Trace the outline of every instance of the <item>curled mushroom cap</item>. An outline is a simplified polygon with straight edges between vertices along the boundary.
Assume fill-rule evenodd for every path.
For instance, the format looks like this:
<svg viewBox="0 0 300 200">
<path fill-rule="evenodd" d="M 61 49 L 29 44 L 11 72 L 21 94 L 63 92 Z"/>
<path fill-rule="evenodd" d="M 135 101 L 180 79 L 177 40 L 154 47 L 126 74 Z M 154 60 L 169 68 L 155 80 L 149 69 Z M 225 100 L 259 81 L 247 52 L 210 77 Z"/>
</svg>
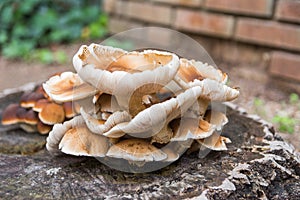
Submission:
<svg viewBox="0 0 300 200">
<path fill-rule="evenodd" d="M 218 111 L 214 111 L 210 110 L 205 114 L 205 119 L 216 126 L 216 130 L 218 131 L 222 129 L 224 125 L 226 125 L 228 123 L 228 119 L 224 113 Z"/>
<path fill-rule="evenodd" d="M 188 140 L 182 141 L 177 141 L 168 143 L 168 144 L 161 148 L 162 151 L 167 154 L 167 158 L 164 160 L 162 161 L 167 162 L 171 162 L 175 161 L 189 148 L 190 148 L 193 141 L 194 140 L 189 139 Z"/>
<path fill-rule="evenodd" d="M 62 124 L 59 123 L 54 125 L 47 138 L 47 140 L 46 147 L 48 151 L 54 154 L 60 154 L 61 152 L 59 149 L 59 144 L 62 138 L 66 132 L 74 126 L 76 126 L 81 123 L 81 118 L 80 116 L 76 116 L 71 120 L 67 121 Z"/>
<path fill-rule="evenodd" d="M 185 141 L 189 139 L 199 139 L 206 138 L 212 135 L 215 129 L 215 126 L 202 119 L 188 118 L 182 118 L 181 120 L 177 119 L 176 119 L 171 122 L 171 126 L 174 131 L 174 137 L 170 140 L 173 141 Z"/>
<path fill-rule="evenodd" d="M 206 79 L 202 80 L 204 81 L 194 80 L 191 84 L 190 82 L 190 87 L 192 87 L 199 86 L 203 88 L 201 98 L 206 99 L 213 101 L 221 101 L 221 102 L 234 100 L 235 99 L 239 96 L 239 90 L 235 89 L 223 84 L 218 82 L 214 80 Z"/>
<path fill-rule="evenodd" d="M 6 107 L 2 114 L 2 124 L 5 125 L 9 125 L 18 123 L 20 121 L 17 115 L 17 111 L 20 107 L 19 104 L 11 104 L 7 107 Z"/>
<path fill-rule="evenodd" d="M 106 95 L 105 93 L 98 96 L 96 103 L 95 101 L 96 106 L 99 106 L 99 110 L 102 112 L 105 112 L 112 113 L 116 111 L 120 110 L 120 108 L 114 96 L 107 94 Z"/>
<path fill-rule="evenodd" d="M 132 92 L 143 85 L 151 83 L 157 83 L 161 85 L 165 85 L 173 79 L 179 67 L 179 59 L 176 55 L 171 53 L 152 50 L 147 50 L 143 52 L 127 52 L 120 49 L 94 44 L 89 45 L 91 46 L 82 46 L 73 59 L 73 63 L 76 70 L 80 77 L 85 81 L 89 83 L 101 91 L 109 94 L 113 94 L 117 95 L 121 94 L 125 95 Z"/>
<path fill-rule="evenodd" d="M 117 158 L 122 158 L 129 161 L 143 161 L 147 162 L 154 161 L 161 161 L 167 158 L 167 156 L 164 152 L 152 145 L 148 142 L 144 140 L 140 139 L 128 139 L 117 143 L 110 147 L 110 148 L 107 153 L 107 156 Z"/>
<path fill-rule="evenodd" d="M 201 94 L 201 87 L 194 87 L 187 90 L 175 97 L 160 103 L 155 104 L 139 113 L 132 119 L 128 113 L 121 118 L 115 118 L 114 122 L 109 128 L 111 129 L 102 129 L 103 124 L 97 125 L 98 121 L 92 120 L 93 117 L 88 115 L 84 112 L 81 113 L 86 122 L 88 127 L 95 133 L 102 134 L 106 136 L 126 134 L 130 134 L 132 136 L 141 138 L 150 137 L 158 133 L 162 129 L 164 125 L 185 112 L 190 106 L 194 104 L 197 99 Z"/>
<path fill-rule="evenodd" d="M 59 145 L 59 147 L 63 153 L 74 155 L 86 156 L 90 156 L 103 157 L 105 156 L 107 151 L 108 151 L 109 143 L 107 138 L 103 136 L 92 134 L 83 122 L 82 126 L 77 126 L 70 129 L 66 132 L 61 141 Z"/>
<path fill-rule="evenodd" d="M 216 132 L 215 131 L 212 135 L 207 138 L 203 139 L 195 140 L 200 144 L 201 144 L 207 148 L 217 151 L 227 150 L 226 143 L 231 143 L 231 141 L 230 139 L 223 136 L 220 136 L 220 134 Z"/>
<path fill-rule="evenodd" d="M 86 98 L 84 97 L 93 96 L 96 92 L 95 88 L 84 82 L 81 79 L 78 75 L 71 72 L 64 72 L 59 75 L 56 75 L 52 77 L 46 82 L 43 85 L 43 87 L 48 96 L 53 100 L 57 102 L 66 102 Z"/>
<path fill-rule="evenodd" d="M 173 136 L 173 132 L 171 128 L 170 128 L 168 124 L 166 124 L 160 131 L 151 138 L 151 144 L 154 143 L 166 144 L 166 143 L 170 142 L 170 141 Z"/>
<path fill-rule="evenodd" d="M 126 133 L 120 130 L 114 131 L 110 130 L 118 124 L 121 124 L 125 122 L 127 122 L 131 120 L 131 116 L 125 111 L 117 111 L 110 115 L 106 121 L 99 119 L 96 118 L 89 114 L 85 112 L 83 108 L 81 108 L 81 114 L 87 126 L 92 132 L 96 134 L 105 135 L 106 137 L 117 138 L 122 137 Z"/>
<path fill-rule="evenodd" d="M 48 137 L 46 147 L 51 153 L 57 154 L 62 152 L 67 154 L 85 156 L 89 156 L 104 157 L 108 150 L 109 146 L 109 142 L 108 138 L 100 135 L 96 135 L 90 132 L 86 126 L 82 117 L 80 116 L 76 116 L 71 120 L 67 121 L 62 124 L 56 124 L 53 128 Z"/>
<path fill-rule="evenodd" d="M 195 79 L 200 80 L 202 80 L 206 78 L 214 80 L 221 83 L 226 83 L 227 79 L 227 75 L 214 67 L 205 63 L 205 64 L 199 61 L 192 60 L 188 60 L 184 58 L 180 58 L 180 67 L 178 71 L 177 76 L 187 83 L 190 82 L 194 81 Z"/>
</svg>

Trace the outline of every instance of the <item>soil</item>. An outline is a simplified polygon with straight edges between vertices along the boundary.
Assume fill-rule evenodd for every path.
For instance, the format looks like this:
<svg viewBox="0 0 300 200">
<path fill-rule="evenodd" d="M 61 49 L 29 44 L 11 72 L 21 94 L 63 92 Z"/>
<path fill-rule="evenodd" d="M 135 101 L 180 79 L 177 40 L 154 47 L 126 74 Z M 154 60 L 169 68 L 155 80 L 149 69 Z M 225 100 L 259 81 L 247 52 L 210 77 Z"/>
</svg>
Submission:
<svg viewBox="0 0 300 200">
<path fill-rule="evenodd" d="M 300 102 L 293 104 L 289 102 L 289 97 L 292 91 L 290 88 L 281 87 L 274 78 L 270 79 L 263 70 L 240 64 L 238 64 L 233 67 L 228 67 L 228 64 L 220 62 L 216 62 L 220 69 L 228 74 L 229 78 L 229 85 L 239 87 L 241 92 L 241 96 L 233 102 L 245 108 L 250 113 L 257 114 L 267 121 L 271 122 L 275 115 L 288 116 L 296 120 L 296 125 L 292 134 L 279 132 L 279 126 L 274 124 L 277 132 L 286 140 L 294 145 L 299 152 L 300 148 Z M 9 88 L 15 88 L 30 82 L 42 82 L 48 79 L 49 76 L 58 72 L 67 71 L 74 71 L 72 65 L 72 58 L 81 45 L 79 44 L 72 44 L 67 47 L 65 46 L 55 47 L 66 51 L 69 59 L 65 65 L 47 65 L 39 63 L 35 63 L 22 61 L 8 60 L 0 56 L 0 93 Z M 255 105 L 255 99 L 261 101 L 262 105 Z"/>
<path fill-rule="evenodd" d="M 270 77 L 262 70 L 248 66 L 238 65 L 234 66 L 236 67 L 231 68 L 226 64 L 223 63 L 218 66 L 221 70 L 227 73 L 230 79 L 228 84 L 233 87 L 239 87 L 241 93 L 240 97 L 233 102 L 246 109 L 248 113 L 258 115 L 265 120 L 272 123 L 275 127 L 277 133 L 283 138 L 292 144 L 300 152 L 300 101 L 293 103 L 289 101 L 291 93 L 296 93 L 299 97 L 300 94 L 295 91 L 291 88 L 286 87 L 281 85 L 281 81 L 274 77 Z M 281 116 L 286 116 L 296 121 L 293 133 L 280 132 L 280 125 L 274 122 L 274 118 L 276 115 Z"/>
</svg>

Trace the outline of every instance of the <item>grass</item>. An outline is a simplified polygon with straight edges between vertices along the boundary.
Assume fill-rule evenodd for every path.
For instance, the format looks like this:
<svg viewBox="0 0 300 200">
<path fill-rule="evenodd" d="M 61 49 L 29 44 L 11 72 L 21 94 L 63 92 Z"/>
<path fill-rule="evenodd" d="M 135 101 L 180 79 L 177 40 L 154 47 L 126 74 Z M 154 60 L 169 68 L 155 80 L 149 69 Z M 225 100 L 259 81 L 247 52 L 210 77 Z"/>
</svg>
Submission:
<svg viewBox="0 0 300 200">
<path fill-rule="evenodd" d="M 290 94 L 289 99 L 287 102 L 281 102 L 281 105 L 282 109 L 278 110 L 274 116 L 270 119 L 269 120 L 273 122 L 280 132 L 293 134 L 295 132 L 295 128 L 298 123 L 300 123 L 299 119 L 296 119 L 293 113 L 287 111 L 289 107 L 293 106 L 300 109 L 300 104 L 299 95 L 295 93 L 291 93 L 293 94 Z M 265 101 L 259 98 L 255 98 L 253 102 L 254 111 L 259 115 L 263 117 L 263 118 L 267 118 L 266 112 L 267 106 Z"/>
</svg>

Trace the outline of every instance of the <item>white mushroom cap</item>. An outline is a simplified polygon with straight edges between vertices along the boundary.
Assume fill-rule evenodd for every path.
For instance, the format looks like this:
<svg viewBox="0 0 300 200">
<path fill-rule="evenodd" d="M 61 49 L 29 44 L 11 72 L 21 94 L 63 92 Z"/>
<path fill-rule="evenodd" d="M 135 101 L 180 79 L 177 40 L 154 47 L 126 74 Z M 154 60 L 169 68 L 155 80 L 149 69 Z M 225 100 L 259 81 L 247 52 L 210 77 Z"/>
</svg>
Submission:
<svg viewBox="0 0 300 200">
<path fill-rule="evenodd" d="M 167 158 L 164 160 L 162 161 L 167 162 L 172 162 L 177 160 L 185 151 L 191 147 L 193 140 L 191 139 L 189 139 L 185 141 L 176 141 L 168 143 L 168 144 L 161 148 L 162 151 L 167 154 Z"/>
<path fill-rule="evenodd" d="M 136 89 L 146 84 L 156 83 L 161 85 L 165 85 L 173 79 L 179 67 L 179 59 L 176 55 L 171 53 L 151 50 L 147 50 L 143 52 L 131 52 L 129 53 L 120 49 L 94 44 L 89 45 L 91 46 L 82 46 L 73 58 L 73 64 L 77 72 L 82 79 L 105 93 L 117 95 L 127 95 L 131 93 Z"/>
<path fill-rule="evenodd" d="M 82 81 L 80 77 L 78 75 L 71 72 L 64 72 L 59 75 L 56 75 L 52 77 L 46 82 L 43 85 L 43 87 L 48 96 L 53 100 L 57 102 L 66 102 L 86 98 L 84 97 L 92 96 L 96 93 L 96 89 L 88 84 Z"/>
<path fill-rule="evenodd" d="M 82 45 L 77 53 L 74 55 L 73 60 L 73 65 L 76 71 L 78 72 L 82 70 L 87 64 L 91 64 L 95 66 L 95 68 L 104 69 L 106 69 L 111 63 L 111 62 L 115 61 L 122 55 L 123 55 L 128 52 L 121 49 L 108 46 L 99 45 L 92 43 L 92 44 L 88 46 L 86 45 Z"/>
<path fill-rule="evenodd" d="M 108 136 L 106 137 L 118 138 L 126 134 L 123 131 L 119 130 L 115 132 L 113 131 L 109 131 L 118 124 L 125 122 L 127 122 L 131 120 L 131 116 L 125 111 L 117 111 L 110 115 L 106 121 L 97 119 L 91 115 L 85 112 L 85 111 L 82 107 L 81 110 L 81 114 L 87 126 L 93 133 Z"/>
<path fill-rule="evenodd" d="M 214 80 L 206 79 L 202 80 L 204 81 L 195 80 L 191 83 L 189 83 L 189 86 L 192 87 L 199 86 L 203 88 L 202 91 L 202 95 L 200 96 L 201 98 L 210 100 L 215 101 L 222 101 L 220 102 L 226 101 L 230 101 L 236 99 L 239 95 L 239 91 L 236 89 L 232 88 L 228 86 L 218 82 Z"/>
<path fill-rule="evenodd" d="M 90 132 L 81 116 L 75 116 L 72 120 L 64 122 L 63 124 L 56 124 L 53 128 L 48 137 L 46 147 L 48 151 L 54 154 L 60 153 L 62 152 L 67 154 L 76 155 L 91 156 L 104 157 L 108 149 L 109 143 L 108 138 L 100 135 L 96 135 Z"/>
<path fill-rule="evenodd" d="M 231 141 L 230 139 L 223 136 L 220 136 L 220 134 L 216 132 L 215 131 L 212 135 L 204 139 L 195 140 L 200 144 L 201 144 L 207 148 L 217 151 L 220 151 L 227 150 L 226 143 L 231 143 Z"/>
<path fill-rule="evenodd" d="M 180 58 L 180 67 L 176 76 L 178 76 L 187 83 L 190 82 L 194 81 L 195 79 L 200 80 L 202 80 L 206 78 L 211 79 L 224 84 L 227 80 L 228 78 L 226 74 L 221 72 L 220 70 L 206 63 L 203 63 L 199 61 L 192 60 L 188 60 L 184 58 Z"/>
<path fill-rule="evenodd" d="M 49 134 L 47 138 L 46 148 L 50 153 L 57 154 L 61 153 L 61 151 L 59 149 L 59 144 L 62 138 L 66 132 L 74 126 L 76 126 L 79 124 L 81 124 L 82 117 L 81 116 L 77 116 L 72 119 L 63 123 L 64 124 L 55 124 Z"/>
<path fill-rule="evenodd" d="M 173 162 L 179 159 L 180 155 L 175 151 L 171 148 L 166 147 L 168 148 L 163 148 L 162 150 L 166 155 L 167 153 L 167 158 L 164 160 L 162 161 L 167 162 Z"/>
<path fill-rule="evenodd" d="M 100 107 L 100 111 L 103 112 L 107 112 L 112 113 L 116 111 L 120 110 L 120 108 L 116 101 L 115 97 L 111 95 L 104 93 L 98 97 L 96 102 L 95 103 L 96 105 Z"/>
<path fill-rule="evenodd" d="M 194 118 L 198 119 L 203 118 L 205 114 L 210 103 L 210 100 L 204 99 L 200 98 L 198 98 L 197 102 L 194 103 L 187 111 L 184 115 L 183 117 L 188 118 Z"/>
<path fill-rule="evenodd" d="M 170 123 L 172 128 L 174 132 L 174 137 L 170 140 L 173 141 L 185 141 L 189 139 L 199 139 L 206 138 L 212 135 L 215 129 L 215 126 L 202 119 L 188 118 L 183 118 L 180 120 L 181 119 L 176 119 L 174 120 Z"/>
<path fill-rule="evenodd" d="M 109 144 L 108 138 L 107 138 L 103 136 L 94 134 L 89 131 L 85 124 L 82 124 L 82 126 L 77 126 L 70 129 L 66 132 L 61 141 L 59 145 L 59 149 L 64 153 L 72 155 L 81 156 L 87 156 L 104 157 L 106 154 L 108 150 Z"/>
<path fill-rule="evenodd" d="M 125 159 L 129 161 L 143 161 L 147 162 L 154 161 L 161 161 L 167 158 L 167 156 L 164 152 L 152 145 L 148 142 L 144 140 L 140 139 L 128 139 L 117 143 L 110 147 L 110 148 L 107 153 L 107 156 L 117 158 L 121 158 Z"/>
<path fill-rule="evenodd" d="M 151 138 L 151 144 L 154 143 L 166 144 L 166 143 L 170 142 L 170 141 L 173 136 L 173 132 L 171 128 L 170 128 L 168 124 L 166 124 L 160 131 Z"/>
<path fill-rule="evenodd" d="M 158 133 L 162 129 L 164 125 L 185 112 L 192 105 L 196 102 L 198 98 L 201 94 L 201 87 L 194 87 L 185 91 L 174 98 L 172 98 L 161 103 L 158 103 L 144 110 L 139 113 L 130 121 L 117 124 L 108 132 L 112 132 L 116 133 L 119 132 L 123 132 L 135 137 L 143 138 L 150 137 Z"/>
<path fill-rule="evenodd" d="M 228 123 L 228 119 L 224 113 L 218 111 L 214 111 L 210 110 L 205 114 L 205 119 L 216 126 L 216 130 L 219 131 L 223 128 L 223 126 L 227 124 Z"/>
</svg>

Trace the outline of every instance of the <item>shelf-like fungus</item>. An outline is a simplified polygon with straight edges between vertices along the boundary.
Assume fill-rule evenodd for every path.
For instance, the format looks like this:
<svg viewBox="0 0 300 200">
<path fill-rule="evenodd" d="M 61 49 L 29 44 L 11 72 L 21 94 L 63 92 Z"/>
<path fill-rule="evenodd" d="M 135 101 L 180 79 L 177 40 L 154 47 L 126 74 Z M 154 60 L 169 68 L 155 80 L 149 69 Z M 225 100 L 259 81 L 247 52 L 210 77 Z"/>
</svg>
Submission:
<svg viewBox="0 0 300 200">
<path fill-rule="evenodd" d="M 28 94 L 24 95 L 22 103 L 24 109 L 33 108 L 34 116 L 38 116 L 38 121 L 30 120 L 26 118 L 29 125 L 36 126 L 40 132 L 45 133 L 54 125 L 47 139 L 47 148 L 52 154 L 63 153 L 79 156 L 93 156 L 101 158 L 106 162 L 114 161 L 126 163 L 129 170 L 132 166 L 142 167 L 158 163 L 170 163 L 177 160 L 192 144 L 199 149 L 203 147 L 215 150 L 226 150 L 230 139 L 220 135 L 221 128 L 229 121 L 224 113 L 214 110 L 212 103 L 229 101 L 233 100 L 239 96 L 239 90 L 226 85 L 227 75 L 213 66 L 197 61 L 180 58 L 174 53 L 156 50 L 130 51 L 94 44 L 89 46 L 83 45 L 74 56 L 73 63 L 76 73 L 66 72 L 53 76 L 43 84 L 46 94 L 44 99 L 38 98 L 31 98 L 36 102 L 31 101 Z M 17 113 L 19 105 L 11 105 L 7 109 L 3 123 L 10 124 L 22 121 Z M 122 165 L 118 169 L 122 170 Z"/>
<path fill-rule="evenodd" d="M 11 104 L 7 106 L 4 110 L 2 114 L 2 125 L 13 125 L 17 124 L 22 129 L 27 132 L 38 132 L 41 134 L 47 134 L 51 131 L 54 124 L 60 123 L 64 121 L 73 117 L 79 113 L 79 108 L 77 102 L 68 101 L 62 104 L 54 102 L 47 94 L 44 90 L 42 86 L 38 86 L 35 90 L 31 92 L 27 92 L 23 93 L 18 103 Z M 59 75 L 53 75 L 56 77 Z"/>
</svg>

